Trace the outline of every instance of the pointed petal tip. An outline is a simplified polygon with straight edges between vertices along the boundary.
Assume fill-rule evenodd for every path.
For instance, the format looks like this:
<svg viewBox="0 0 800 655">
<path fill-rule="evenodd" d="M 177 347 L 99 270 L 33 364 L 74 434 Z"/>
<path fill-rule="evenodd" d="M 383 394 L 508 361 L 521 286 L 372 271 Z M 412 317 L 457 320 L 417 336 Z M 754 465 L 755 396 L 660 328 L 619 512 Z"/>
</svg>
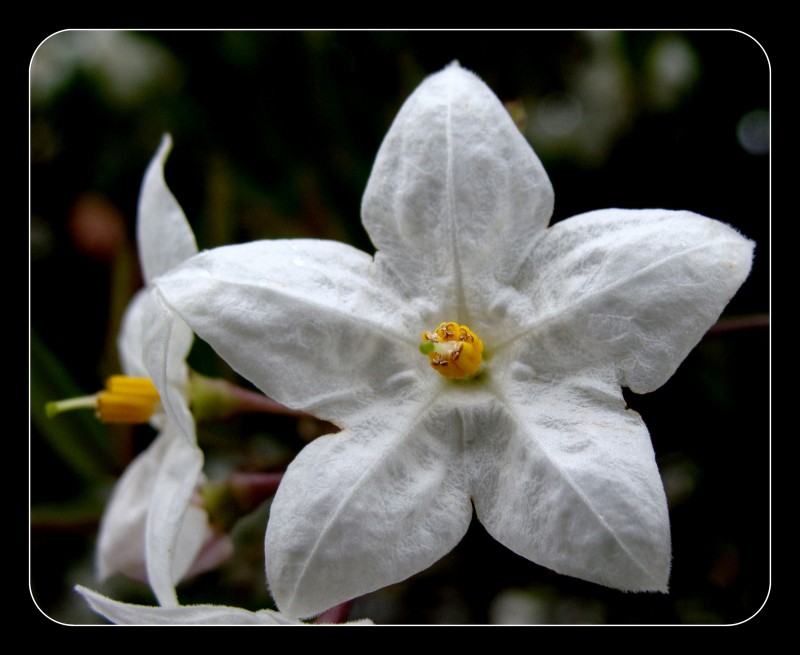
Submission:
<svg viewBox="0 0 800 655">
<path fill-rule="evenodd" d="M 481 78 L 473 71 L 462 66 L 458 59 L 455 59 L 442 69 L 428 76 L 430 78 L 446 77 L 459 78 L 465 81 L 479 81 L 482 85 L 485 84 Z"/>
<path fill-rule="evenodd" d="M 156 155 L 153 160 L 163 161 L 167 156 L 171 150 L 173 143 L 172 138 L 170 133 L 165 132 L 162 136 Z"/>
<path fill-rule="evenodd" d="M 458 59 L 453 59 L 450 63 L 438 70 L 427 75 L 417 89 L 425 86 L 429 83 L 449 79 L 453 82 L 460 82 L 464 83 L 477 82 L 482 86 L 486 86 L 481 77 L 471 70 L 462 66 Z"/>
<path fill-rule="evenodd" d="M 166 162 L 172 146 L 172 140 L 169 133 L 164 133 L 158 149 L 146 169 L 142 182 L 137 209 L 137 239 L 139 250 L 139 256 L 145 279 L 148 283 L 161 274 L 197 253 L 198 249 L 194 235 L 182 209 L 167 185 L 164 176 Z"/>
<path fill-rule="evenodd" d="M 102 614 L 100 607 L 104 597 L 96 592 L 79 584 L 73 587 L 74 591 L 81 595 L 87 604 L 95 611 Z"/>
</svg>

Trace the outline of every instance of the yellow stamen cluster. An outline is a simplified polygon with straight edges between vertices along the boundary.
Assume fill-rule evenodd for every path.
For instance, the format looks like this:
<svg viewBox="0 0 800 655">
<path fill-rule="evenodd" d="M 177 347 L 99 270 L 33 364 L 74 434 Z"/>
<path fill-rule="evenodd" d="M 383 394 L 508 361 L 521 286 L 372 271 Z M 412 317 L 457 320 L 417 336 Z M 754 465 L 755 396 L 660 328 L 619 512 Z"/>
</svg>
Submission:
<svg viewBox="0 0 800 655">
<path fill-rule="evenodd" d="M 123 423 L 130 424 L 145 423 L 149 421 L 160 398 L 158 392 L 150 379 L 118 375 L 110 377 L 107 381 L 105 390 L 98 393 L 96 406 L 99 419 L 106 423 Z"/>
<path fill-rule="evenodd" d="M 115 423 L 136 424 L 148 422 L 152 416 L 160 399 L 158 392 L 150 379 L 117 375 L 109 378 L 106 383 L 106 389 L 92 395 L 48 402 L 45 407 L 47 416 L 51 418 L 61 413 L 78 409 L 95 409 L 98 419 L 106 423 Z"/>
<path fill-rule="evenodd" d="M 453 322 L 444 322 L 434 331 L 423 331 L 422 336 L 423 341 L 420 347 L 420 351 L 429 357 L 431 367 L 444 376 L 451 379 L 463 379 L 475 375 L 483 359 L 483 342 L 471 329 Z"/>
</svg>

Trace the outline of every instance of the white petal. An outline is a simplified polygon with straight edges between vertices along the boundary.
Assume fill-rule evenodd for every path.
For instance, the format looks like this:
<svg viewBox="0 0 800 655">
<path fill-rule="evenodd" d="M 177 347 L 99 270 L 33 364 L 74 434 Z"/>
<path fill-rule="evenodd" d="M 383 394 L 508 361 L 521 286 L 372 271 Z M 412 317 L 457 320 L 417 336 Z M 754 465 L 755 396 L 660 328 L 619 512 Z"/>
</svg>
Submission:
<svg viewBox="0 0 800 655">
<path fill-rule="evenodd" d="M 210 527 L 208 514 L 204 509 L 187 501 L 187 505 L 173 551 L 173 556 L 171 576 L 173 586 L 190 574 L 194 563 L 200 555 L 207 544 L 213 542 L 214 534 Z M 191 501 L 196 484 L 195 484 L 186 496 Z M 164 512 L 161 523 L 162 527 L 166 522 L 167 512 Z M 157 514 L 160 510 L 153 508 L 152 513 Z M 172 530 L 171 525 L 167 529 Z"/>
<path fill-rule="evenodd" d="M 182 428 L 187 439 L 195 441 L 193 420 L 187 404 L 188 392 L 188 368 L 185 360 L 191 348 L 194 336 L 190 329 L 166 307 L 161 299 L 153 293 L 153 288 L 146 287 L 138 292 L 129 304 L 123 316 L 117 344 L 123 371 L 126 375 L 148 377 L 153 381 L 159 392 L 163 409 Z M 158 411 L 151 422 L 159 428 L 163 427 L 164 415 Z"/>
<path fill-rule="evenodd" d="M 206 538 L 201 550 L 198 552 L 185 575 L 186 579 L 215 568 L 230 558 L 234 551 L 234 542 L 228 534 L 219 533 L 207 527 L 206 531 Z M 208 514 L 199 508 L 190 506 L 189 511 L 202 512 L 204 519 L 204 524 L 208 526 Z M 179 552 L 181 552 L 179 544 Z"/>
<path fill-rule="evenodd" d="M 130 625 L 230 625 L 296 624 L 300 622 L 290 620 L 278 613 L 270 610 L 263 610 L 252 612 L 239 608 L 220 605 L 198 605 L 169 607 L 147 606 L 119 602 L 81 586 L 74 587 L 96 612 L 115 624 Z"/>
<path fill-rule="evenodd" d="M 147 374 L 159 392 L 161 403 L 167 416 L 179 427 L 186 440 L 192 444 L 196 443 L 195 424 L 188 406 L 189 376 L 186 358 L 191 348 L 194 336 L 190 328 L 168 307 L 155 289 L 151 289 L 147 295 L 142 325 L 143 353 L 143 361 Z"/>
<path fill-rule="evenodd" d="M 188 505 L 197 475 L 197 454 L 188 452 L 185 446 L 175 445 L 173 441 L 183 441 L 174 425 L 168 423 L 165 429 L 148 448 L 130 464 L 116 486 L 102 518 L 98 537 L 97 552 L 98 577 L 102 580 L 117 572 L 146 583 L 153 576 L 157 586 L 169 589 L 166 593 L 171 596 L 173 584 L 189 573 L 207 569 L 225 559 L 231 552 L 223 543 L 198 565 L 196 558 L 212 543 L 217 541 L 208 526 L 208 515 L 199 508 Z M 149 514 L 157 530 L 165 530 L 146 547 L 146 534 Z M 148 577 L 146 561 L 147 555 L 153 560 L 150 567 L 156 572 Z"/>
<path fill-rule="evenodd" d="M 169 440 L 153 484 L 145 534 L 145 546 L 148 581 L 160 603 L 165 606 L 178 605 L 174 587 L 176 582 L 186 572 L 206 541 L 208 528 L 206 520 L 198 520 L 196 513 L 189 513 L 190 502 L 203 464 L 203 455 L 199 448 L 187 441 L 173 424 L 168 423 L 164 432 L 170 431 Z"/>
<path fill-rule="evenodd" d="M 471 460 L 475 466 L 473 496 L 478 519 L 496 539 L 518 554 L 558 572 L 627 591 L 667 591 L 670 566 L 670 536 L 666 499 L 647 430 L 637 413 L 626 409 L 621 392 L 614 380 L 576 376 L 559 382 L 546 383 L 506 379 L 500 394 L 502 407 L 494 411 L 494 426 L 473 443 Z"/>
<path fill-rule="evenodd" d="M 433 399 L 430 407 L 409 404 L 399 409 L 390 403 L 375 408 L 373 418 L 359 430 L 346 430 L 334 435 L 320 437 L 304 448 L 288 468 L 271 507 L 266 536 L 267 576 L 273 596 L 280 610 L 292 617 L 309 617 L 349 599 L 399 581 L 430 566 L 455 546 L 467 529 L 473 510 L 466 490 L 462 466 L 460 422 L 455 411 Z"/>
<path fill-rule="evenodd" d="M 472 307 L 491 305 L 495 290 L 513 280 L 522 262 L 527 258 L 537 236 L 548 223 L 553 207 L 553 190 L 542 165 L 501 103 L 478 77 L 454 64 L 425 80 L 403 105 L 381 146 L 363 198 L 362 211 L 363 222 L 379 252 L 375 260 L 387 266 L 408 298 L 427 297 L 442 314 L 442 319 L 470 323 Z"/>
<path fill-rule="evenodd" d="M 148 320 L 148 289 L 142 289 L 136 293 L 124 312 L 117 341 L 117 345 L 123 373 L 128 376 L 141 377 L 150 377 L 144 365 L 143 347 L 144 343 L 143 329 Z"/>
<path fill-rule="evenodd" d="M 155 479 L 171 438 L 170 434 L 162 434 L 129 465 L 117 483 L 104 512 L 99 529 L 96 559 L 100 580 L 118 572 L 141 581 L 146 581 L 145 554 L 145 526 Z"/>
<path fill-rule="evenodd" d="M 618 371 L 619 383 L 641 393 L 654 390 L 666 381 L 717 318 L 749 273 L 754 244 L 725 224 L 691 213 L 662 210 L 602 210 L 574 217 L 550 227 L 535 249 L 527 282 L 532 303 L 513 343 L 495 344 L 496 353 L 509 346 L 508 360 L 517 359 L 536 372 L 547 375 L 610 365 Z"/>
<path fill-rule="evenodd" d="M 165 183 L 163 169 L 172 144 L 170 136 L 165 134 L 158 150 L 146 170 L 139 198 L 137 225 L 137 232 L 140 258 L 145 280 L 148 282 L 196 253 L 197 247 L 194 235 L 181 208 Z"/>
<path fill-rule="evenodd" d="M 417 343 L 425 324 L 412 323 L 403 304 L 388 290 L 381 287 L 371 275 L 372 258 L 352 247 L 333 242 L 302 240 L 257 242 L 205 251 L 155 282 L 169 305 L 236 370 L 270 396 L 290 407 L 304 409 L 338 423 L 389 394 L 401 397 L 423 369 Z"/>
</svg>

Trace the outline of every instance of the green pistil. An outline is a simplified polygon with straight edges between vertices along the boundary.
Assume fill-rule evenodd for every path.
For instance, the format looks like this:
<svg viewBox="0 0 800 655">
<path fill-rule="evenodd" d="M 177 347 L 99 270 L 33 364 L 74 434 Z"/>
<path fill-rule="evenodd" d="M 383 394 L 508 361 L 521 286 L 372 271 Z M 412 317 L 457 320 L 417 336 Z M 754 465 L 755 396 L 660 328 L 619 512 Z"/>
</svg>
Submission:
<svg viewBox="0 0 800 655">
<path fill-rule="evenodd" d="M 45 408 L 47 417 L 52 418 L 61 413 L 77 409 L 95 409 L 97 406 L 97 394 L 93 395 L 67 399 L 59 401 L 51 401 L 46 404 Z"/>
</svg>

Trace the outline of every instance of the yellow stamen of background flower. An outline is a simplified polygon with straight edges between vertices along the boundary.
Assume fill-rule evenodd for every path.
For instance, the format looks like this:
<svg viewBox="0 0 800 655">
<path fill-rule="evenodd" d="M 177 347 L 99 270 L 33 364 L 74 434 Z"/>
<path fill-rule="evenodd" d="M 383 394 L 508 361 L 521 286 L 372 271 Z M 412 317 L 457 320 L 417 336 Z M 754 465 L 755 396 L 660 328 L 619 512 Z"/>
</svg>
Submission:
<svg viewBox="0 0 800 655">
<path fill-rule="evenodd" d="M 106 423 L 123 424 L 132 424 L 147 423 L 151 418 L 160 399 L 158 392 L 150 379 L 117 375 L 109 378 L 106 383 L 106 389 L 93 395 L 46 403 L 46 413 L 50 417 L 65 411 L 82 408 L 95 408 L 98 419 Z"/>
<path fill-rule="evenodd" d="M 432 332 L 426 331 L 422 333 L 423 342 L 420 346 L 420 351 L 429 357 L 431 367 L 444 376 L 450 379 L 464 379 L 475 375 L 483 360 L 483 342 L 471 329 L 453 322 L 444 322 Z"/>
</svg>

